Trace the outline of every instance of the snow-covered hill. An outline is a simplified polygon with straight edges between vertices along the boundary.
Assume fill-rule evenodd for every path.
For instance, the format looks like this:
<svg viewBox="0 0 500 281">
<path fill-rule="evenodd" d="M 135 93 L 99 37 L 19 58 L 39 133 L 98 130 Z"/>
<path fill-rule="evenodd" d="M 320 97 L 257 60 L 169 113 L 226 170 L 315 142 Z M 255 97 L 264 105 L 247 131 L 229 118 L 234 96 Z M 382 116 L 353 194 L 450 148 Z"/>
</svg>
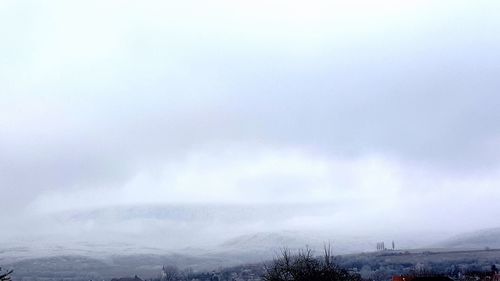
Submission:
<svg viewBox="0 0 500 281">
<path fill-rule="evenodd" d="M 444 248 L 476 249 L 493 248 L 500 249 L 500 228 L 492 228 L 461 234 L 450 238 L 439 244 Z"/>
</svg>

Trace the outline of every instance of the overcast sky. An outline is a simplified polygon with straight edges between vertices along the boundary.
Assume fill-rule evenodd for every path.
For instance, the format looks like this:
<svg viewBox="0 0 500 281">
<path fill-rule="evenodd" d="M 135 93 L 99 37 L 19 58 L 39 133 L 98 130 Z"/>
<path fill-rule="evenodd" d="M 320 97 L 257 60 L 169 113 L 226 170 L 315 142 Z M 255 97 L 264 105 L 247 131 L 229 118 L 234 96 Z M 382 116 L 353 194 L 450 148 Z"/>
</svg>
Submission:
<svg viewBox="0 0 500 281">
<path fill-rule="evenodd" d="M 27 216 L 122 205 L 178 203 L 228 204 L 259 203 L 320 203 L 338 207 L 332 223 L 350 221 L 354 227 L 384 217 L 394 222 L 456 231 L 498 226 L 495 221 L 500 214 L 500 28 L 499 1 L 303 1 L 287 0 L 265 1 L 0 1 L 0 187 L 3 208 L 0 217 L 14 221 Z"/>
</svg>

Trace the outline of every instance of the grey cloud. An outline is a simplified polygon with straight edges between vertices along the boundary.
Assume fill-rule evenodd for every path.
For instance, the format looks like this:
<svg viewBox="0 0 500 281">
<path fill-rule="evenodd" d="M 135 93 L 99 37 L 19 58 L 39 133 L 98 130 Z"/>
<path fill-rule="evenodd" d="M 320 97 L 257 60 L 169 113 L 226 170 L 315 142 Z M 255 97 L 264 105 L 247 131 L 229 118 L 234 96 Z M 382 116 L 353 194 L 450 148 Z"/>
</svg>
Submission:
<svg viewBox="0 0 500 281">
<path fill-rule="evenodd" d="M 270 36 L 260 35 L 266 27 L 261 21 L 253 31 L 247 18 L 235 23 L 236 30 L 225 19 L 213 24 L 200 21 L 189 24 L 177 19 L 173 20 L 181 30 L 147 20 L 148 14 L 136 15 L 131 24 L 123 20 L 124 15 L 108 15 L 118 23 L 105 21 L 98 14 L 96 23 L 66 20 L 80 33 L 75 34 L 59 26 L 57 20 L 49 21 L 50 9 L 35 7 L 28 11 L 35 14 L 37 23 L 25 24 L 8 33 L 13 47 L 0 47 L 8 66 L 0 68 L 1 95 L 0 132 L 0 187 L 13 198 L 6 204 L 26 206 L 41 195 L 54 190 L 112 189 L 126 184 L 143 170 L 154 170 L 168 163 L 178 163 L 191 152 L 204 150 L 206 145 L 236 143 L 268 147 L 297 147 L 323 155 L 329 159 L 357 159 L 376 154 L 395 159 L 406 168 L 416 167 L 449 177 L 457 174 L 492 173 L 498 168 L 500 157 L 497 147 L 500 141 L 498 82 L 500 59 L 498 51 L 500 43 L 493 35 L 500 23 L 492 13 L 485 13 L 479 21 L 476 8 L 468 12 L 451 10 L 448 24 L 438 17 L 415 22 L 397 19 L 382 23 L 366 22 L 356 29 L 334 27 L 315 30 L 316 24 L 293 33 L 295 25 L 270 27 Z M 277 190 L 288 182 L 273 178 L 265 180 Z M 464 27 L 463 33 L 456 30 L 457 23 Z M 308 33 L 320 33 L 320 40 Z M 34 107 L 40 109 L 40 114 L 32 113 Z M 21 111 L 8 111 L 13 107 L 19 107 Z M 19 21 L 9 17 L 5 22 Z M 99 23 L 105 32 L 100 33 Z M 80 36 L 91 41 L 79 40 Z"/>
</svg>

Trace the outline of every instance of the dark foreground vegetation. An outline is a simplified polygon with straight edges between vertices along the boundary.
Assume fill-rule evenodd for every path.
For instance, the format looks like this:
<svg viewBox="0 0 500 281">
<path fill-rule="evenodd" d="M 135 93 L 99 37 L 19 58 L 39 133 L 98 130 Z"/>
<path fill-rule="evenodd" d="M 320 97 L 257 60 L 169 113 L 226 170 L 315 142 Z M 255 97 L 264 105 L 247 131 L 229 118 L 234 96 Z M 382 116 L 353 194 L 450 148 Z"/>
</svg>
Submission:
<svg viewBox="0 0 500 281">
<path fill-rule="evenodd" d="M 284 249 L 279 256 L 272 261 L 265 264 L 257 265 L 250 265 L 228 268 L 210 272 L 198 273 L 188 270 L 181 271 L 172 266 L 163 266 L 161 277 L 150 280 L 153 281 L 189 281 L 193 280 L 206 281 L 255 281 L 259 280 L 266 281 L 363 281 L 359 274 L 346 270 L 335 263 L 331 254 L 330 248 L 325 248 L 323 257 L 316 257 L 311 249 L 307 249 L 292 253 L 290 250 Z M 137 281 L 139 280 L 117 279 L 111 281 Z"/>
<path fill-rule="evenodd" d="M 10 281 L 11 279 L 11 275 L 13 272 L 13 270 L 2 271 L 2 268 L 0 268 L 0 281 Z"/>
<path fill-rule="evenodd" d="M 315 256 L 309 248 L 294 253 L 288 250 L 283 250 L 277 258 L 265 264 L 244 265 L 216 270 L 210 272 L 198 273 L 190 271 L 180 271 L 172 267 L 165 268 L 162 277 L 152 279 L 151 281 L 174 281 L 178 280 L 213 281 L 301 281 L 305 280 L 316 281 L 387 281 L 391 280 L 402 281 L 441 281 L 445 280 L 466 281 L 500 281 L 497 264 L 500 264 L 500 250 L 479 251 L 439 252 L 426 251 L 416 253 L 393 251 L 341 256 L 332 256 L 329 249 L 325 249 L 323 256 Z M 166 272 L 176 272 L 176 274 L 166 274 Z"/>
<path fill-rule="evenodd" d="M 266 267 L 266 271 L 263 275 L 263 280 L 268 281 L 287 281 L 291 280 L 296 281 L 305 281 L 309 280 L 316 281 L 360 281 L 361 277 L 357 274 L 347 270 L 334 263 L 330 247 L 325 247 L 324 254 L 322 258 L 315 257 L 310 249 L 302 250 L 294 255 L 288 250 L 283 250 L 281 256 L 273 261 L 270 265 Z"/>
<path fill-rule="evenodd" d="M 213 265 L 217 261 L 221 261 L 220 257 L 215 256 L 197 257 L 197 258 L 179 255 L 160 256 L 142 255 L 122 257 L 118 256 L 108 259 L 96 259 L 78 256 L 68 256 L 28 259 L 6 264 L 4 268 L 14 269 L 15 272 L 0 270 L 1 281 L 38 281 L 108 281 L 114 279 L 114 281 L 277 281 L 300 281 L 304 280 L 319 281 L 359 281 L 363 280 L 380 281 L 392 280 L 394 276 L 443 276 L 454 280 L 473 281 L 500 281 L 492 277 L 491 272 L 500 267 L 500 250 L 464 251 L 459 252 L 435 251 L 412 252 L 394 251 L 386 251 L 353 255 L 333 256 L 328 248 L 319 256 L 309 249 L 298 251 L 282 250 L 273 261 L 254 263 L 238 262 L 242 265 L 221 268 Z M 115 279 L 116 277 L 137 275 L 137 277 Z M 204 267 L 192 266 L 204 264 Z"/>
</svg>

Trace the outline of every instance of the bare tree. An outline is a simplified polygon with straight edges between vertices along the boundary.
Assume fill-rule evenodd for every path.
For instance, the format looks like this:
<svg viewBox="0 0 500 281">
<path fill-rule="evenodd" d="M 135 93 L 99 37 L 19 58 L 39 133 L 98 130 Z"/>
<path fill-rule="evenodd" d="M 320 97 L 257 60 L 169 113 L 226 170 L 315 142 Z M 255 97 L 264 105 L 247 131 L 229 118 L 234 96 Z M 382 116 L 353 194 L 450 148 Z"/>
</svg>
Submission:
<svg viewBox="0 0 500 281">
<path fill-rule="evenodd" d="M 13 270 L 8 270 L 3 272 L 1 266 L 0 269 L 0 281 L 11 281 L 11 275 L 13 272 Z"/>
<path fill-rule="evenodd" d="M 163 266 L 162 271 L 161 281 L 176 281 L 180 279 L 180 273 L 177 267 L 170 265 L 168 266 Z"/>
<path fill-rule="evenodd" d="M 324 247 L 324 255 L 323 259 L 317 258 L 313 255 L 313 251 L 308 248 L 301 250 L 296 254 L 292 254 L 290 250 L 286 249 L 283 249 L 279 257 L 274 259 L 270 266 L 266 266 L 266 272 L 264 276 L 264 280 L 269 281 L 353 281 L 360 281 L 361 279 L 359 275 L 353 274 L 334 263 L 331 254 L 331 248 L 329 245 Z"/>
</svg>

